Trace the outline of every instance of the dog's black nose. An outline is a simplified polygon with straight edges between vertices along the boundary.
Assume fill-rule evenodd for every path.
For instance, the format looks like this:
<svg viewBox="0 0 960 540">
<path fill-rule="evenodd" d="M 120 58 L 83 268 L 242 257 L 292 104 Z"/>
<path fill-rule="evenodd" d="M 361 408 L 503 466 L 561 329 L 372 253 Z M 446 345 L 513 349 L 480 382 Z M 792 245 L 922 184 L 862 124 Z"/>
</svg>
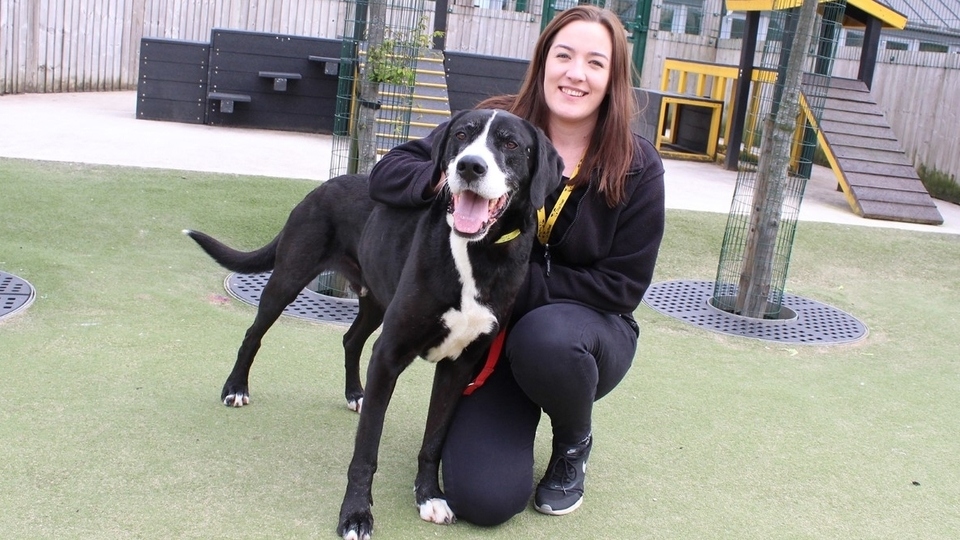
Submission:
<svg viewBox="0 0 960 540">
<path fill-rule="evenodd" d="M 484 176 L 487 170 L 486 162 L 478 156 L 463 156 L 457 163 L 457 174 L 465 181 L 473 181 Z"/>
</svg>

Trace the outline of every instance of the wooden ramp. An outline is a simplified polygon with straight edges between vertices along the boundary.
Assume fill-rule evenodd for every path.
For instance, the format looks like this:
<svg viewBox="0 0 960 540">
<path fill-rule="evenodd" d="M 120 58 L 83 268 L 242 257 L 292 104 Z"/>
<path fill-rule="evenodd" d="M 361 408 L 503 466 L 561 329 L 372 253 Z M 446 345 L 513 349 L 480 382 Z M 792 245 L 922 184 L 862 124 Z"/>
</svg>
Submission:
<svg viewBox="0 0 960 540">
<path fill-rule="evenodd" d="M 818 128 L 820 141 L 850 205 L 855 212 L 865 218 L 939 225 L 944 221 L 932 198 L 923 185 L 912 162 L 908 159 L 882 111 L 873 99 L 865 83 L 853 79 L 831 78 Z M 804 96 L 822 96 L 822 90 L 804 86 Z"/>
</svg>

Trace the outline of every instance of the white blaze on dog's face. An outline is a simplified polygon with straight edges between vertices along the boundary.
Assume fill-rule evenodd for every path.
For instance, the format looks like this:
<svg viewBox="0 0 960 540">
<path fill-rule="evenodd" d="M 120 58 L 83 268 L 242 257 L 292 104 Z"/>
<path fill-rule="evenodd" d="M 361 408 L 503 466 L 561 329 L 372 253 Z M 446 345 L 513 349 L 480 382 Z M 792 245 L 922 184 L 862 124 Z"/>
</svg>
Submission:
<svg viewBox="0 0 960 540">
<path fill-rule="evenodd" d="M 510 179 L 507 174 L 501 145 L 513 151 L 519 146 L 515 141 L 501 141 L 499 135 L 492 131 L 497 111 L 484 111 L 488 114 L 483 122 L 475 121 L 451 126 L 450 143 L 460 145 L 457 154 L 449 163 L 446 171 L 447 185 L 451 193 L 451 211 L 447 217 L 448 224 L 459 235 L 472 240 L 481 239 L 507 206 L 511 191 Z"/>
</svg>

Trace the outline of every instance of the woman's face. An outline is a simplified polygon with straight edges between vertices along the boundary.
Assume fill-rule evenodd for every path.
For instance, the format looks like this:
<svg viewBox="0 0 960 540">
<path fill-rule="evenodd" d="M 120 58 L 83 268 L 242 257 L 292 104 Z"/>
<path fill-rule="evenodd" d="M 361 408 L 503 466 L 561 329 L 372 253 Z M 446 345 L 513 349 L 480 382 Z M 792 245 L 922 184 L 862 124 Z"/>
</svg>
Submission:
<svg viewBox="0 0 960 540">
<path fill-rule="evenodd" d="M 556 34 L 548 51 L 544 71 L 544 84 L 545 100 L 552 114 L 552 122 L 577 123 L 587 120 L 595 120 L 609 85 L 612 54 L 612 41 L 604 26 L 596 22 L 574 21 L 565 26 Z"/>
</svg>

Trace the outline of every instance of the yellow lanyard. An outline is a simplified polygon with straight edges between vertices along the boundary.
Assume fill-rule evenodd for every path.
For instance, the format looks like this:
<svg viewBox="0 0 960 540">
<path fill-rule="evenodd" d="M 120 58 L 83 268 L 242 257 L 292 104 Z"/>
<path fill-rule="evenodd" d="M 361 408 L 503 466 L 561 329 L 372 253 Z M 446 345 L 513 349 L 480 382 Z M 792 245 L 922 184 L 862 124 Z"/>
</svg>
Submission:
<svg viewBox="0 0 960 540">
<path fill-rule="evenodd" d="M 542 206 L 537 212 L 538 220 L 538 232 L 537 237 L 541 244 L 547 245 L 554 225 L 562 209 L 570 194 L 574 189 L 573 185 L 568 184 L 564 188 L 550 213 L 547 219 L 545 210 Z M 578 173 L 583 160 L 581 159 L 572 172 L 569 178 L 572 179 L 576 177 Z"/>
</svg>

